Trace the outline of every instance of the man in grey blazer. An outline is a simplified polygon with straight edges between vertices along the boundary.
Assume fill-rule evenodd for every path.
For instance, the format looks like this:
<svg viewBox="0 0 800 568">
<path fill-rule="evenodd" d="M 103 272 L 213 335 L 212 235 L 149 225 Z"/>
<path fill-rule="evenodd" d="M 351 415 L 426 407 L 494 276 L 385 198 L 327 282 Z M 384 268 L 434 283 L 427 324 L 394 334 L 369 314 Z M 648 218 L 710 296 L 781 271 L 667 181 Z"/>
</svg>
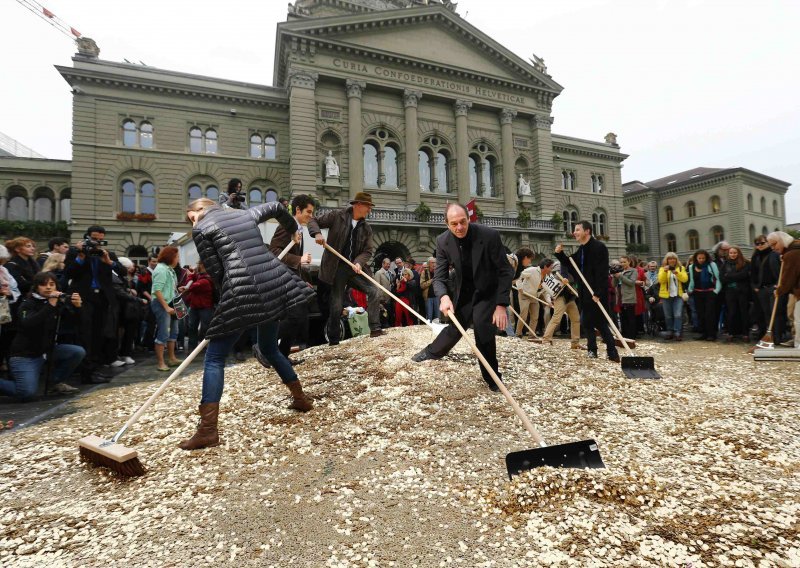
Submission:
<svg viewBox="0 0 800 568">
<path fill-rule="evenodd" d="M 474 327 L 476 345 L 487 361 L 499 376 L 496 348 L 496 330 L 505 330 L 513 271 L 508 261 L 498 231 L 480 224 L 470 224 L 466 207 L 453 203 L 446 206 L 445 215 L 448 230 L 437 237 L 436 256 L 436 266 L 433 285 L 436 296 L 440 298 L 440 312 L 447 316 L 452 310 L 465 330 L 471 323 Z M 418 362 L 430 359 L 439 359 L 448 353 L 462 337 L 458 329 L 451 323 L 436 338 L 432 343 L 411 358 Z M 455 290 L 452 299 L 447 289 L 448 269 L 452 264 L 455 268 Z M 482 376 L 491 390 L 499 390 L 487 371 L 481 367 Z"/>
</svg>

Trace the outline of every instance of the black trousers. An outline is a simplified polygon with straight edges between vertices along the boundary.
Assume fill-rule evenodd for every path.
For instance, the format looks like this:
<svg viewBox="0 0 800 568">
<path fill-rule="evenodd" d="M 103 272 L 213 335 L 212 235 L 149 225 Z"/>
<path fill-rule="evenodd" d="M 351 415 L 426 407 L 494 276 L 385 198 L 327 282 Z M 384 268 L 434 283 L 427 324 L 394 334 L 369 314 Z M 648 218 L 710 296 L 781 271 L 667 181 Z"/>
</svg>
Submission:
<svg viewBox="0 0 800 568">
<path fill-rule="evenodd" d="M 612 358 L 619 356 L 616 347 L 613 335 L 608 325 L 608 322 L 596 303 L 589 298 L 588 303 L 584 299 L 582 302 L 582 308 L 581 319 L 586 332 L 587 342 L 587 350 L 593 353 L 597 353 L 597 345 L 595 329 L 599 330 L 604 343 L 606 344 L 607 356 Z M 601 299 L 604 307 L 608 313 L 607 302 Z"/>
<path fill-rule="evenodd" d="M 494 371 L 502 379 L 498 365 L 496 346 L 496 327 L 492 322 L 492 317 L 496 306 L 495 299 L 485 300 L 473 296 L 464 301 L 460 301 L 455 311 L 457 319 L 464 329 L 468 329 L 470 325 L 474 326 L 476 346 Z M 436 357 L 443 357 L 461 340 L 462 336 L 455 324 L 450 323 L 447 327 L 443 329 L 430 345 L 426 348 L 430 354 Z M 494 385 L 491 375 L 480 365 L 482 377 L 487 384 Z"/>
<path fill-rule="evenodd" d="M 329 315 L 327 327 L 329 341 L 339 341 L 341 332 L 339 324 L 343 307 L 345 290 L 347 286 L 356 289 L 367 294 L 367 309 L 370 331 L 377 331 L 381 330 L 380 315 L 380 301 L 382 293 L 378 289 L 362 276 L 358 275 L 349 267 L 340 262 L 337 268 L 330 294 L 329 303 Z"/>
<path fill-rule="evenodd" d="M 749 312 L 748 289 L 743 290 L 736 288 L 724 288 L 725 299 L 727 330 L 730 336 L 744 336 L 749 334 L 749 325 L 748 316 Z"/>
<path fill-rule="evenodd" d="M 636 308 L 636 304 L 623 304 L 621 312 L 621 332 L 626 339 L 637 339 L 638 331 L 638 324 L 635 312 Z"/>
<path fill-rule="evenodd" d="M 111 341 L 113 344 L 112 352 L 114 360 L 117 354 L 116 337 L 107 337 L 104 333 L 110 305 L 103 291 L 97 293 L 93 292 L 82 296 L 82 305 L 79 312 L 80 316 L 80 334 L 81 346 L 86 350 L 86 355 L 81 364 L 81 374 L 86 377 L 102 365 L 111 361 L 108 353 Z"/>
<path fill-rule="evenodd" d="M 280 321 L 279 330 L 279 351 L 287 358 L 293 345 L 307 341 L 308 333 L 308 306 L 306 302 L 291 307 L 287 312 L 286 316 Z"/>
<path fill-rule="evenodd" d="M 693 295 L 699 323 L 699 330 L 702 336 L 709 338 L 716 338 L 718 329 L 717 296 L 713 291 L 700 291 L 694 290 Z"/>
<path fill-rule="evenodd" d="M 757 295 L 756 300 L 764 317 L 763 324 L 759 321 L 759 338 L 764 336 L 771 317 L 775 299 L 774 294 L 774 288 L 771 286 L 759 288 Z M 785 331 L 788 299 L 788 295 L 786 294 L 778 298 L 778 307 L 776 311 L 775 320 L 772 327 L 773 335 L 777 342 L 783 338 Z"/>
</svg>

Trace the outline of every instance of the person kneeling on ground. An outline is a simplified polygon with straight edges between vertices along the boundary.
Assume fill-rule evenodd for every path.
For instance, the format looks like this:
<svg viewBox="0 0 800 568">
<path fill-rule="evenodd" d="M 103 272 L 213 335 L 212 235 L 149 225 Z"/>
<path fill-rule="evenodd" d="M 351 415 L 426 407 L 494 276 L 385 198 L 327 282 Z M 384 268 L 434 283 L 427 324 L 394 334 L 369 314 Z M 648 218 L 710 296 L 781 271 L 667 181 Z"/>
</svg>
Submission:
<svg viewBox="0 0 800 568">
<path fill-rule="evenodd" d="M 85 357 L 85 351 L 81 346 L 57 343 L 58 328 L 63 313 L 68 310 L 72 311 L 81 307 L 81 297 L 76 293 L 67 296 L 58 291 L 56 277 L 50 272 L 40 272 L 33 277 L 31 290 L 28 297 L 22 303 L 18 312 L 18 331 L 11 345 L 9 367 L 14 380 L 0 380 L 0 393 L 16 397 L 23 402 L 34 399 L 38 390 L 40 373 L 46 362 L 45 356 L 52 361 L 54 386 L 47 394 L 72 394 L 79 390 L 65 383 Z"/>
<path fill-rule="evenodd" d="M 294 306 L 309 299 L 314 291 L 270 252 L 263 240 L 258 224 L 276 217 L 283 228 L 295 235 L 296 243 L 302 238 L 297 222 L 281 204 L 272 202 L 242 210 L 221 207 L 210 199 L 202 198 L 189 203 L 186 215 L 193 226 L 192 234 L 200 258 L 215 285 L 220 291 L 220 298 L 206 333 L 206 339 L 210 340 L 205 355 L 201 403 L 199 407 L 200 423 L 195 434 L 178 446 L 182 449 L 190 450 L 219 445 L 218 423 L 219 407 L 224 385 L 224 368 L 226 356 L 244 330 L 257 326 L 259 349 L 288 387 L 294 399 L 291 407 L 300 410 L 311 410 L 311 406 L 290 363 L 277 349 L 278 321 Z"/>
</svg>

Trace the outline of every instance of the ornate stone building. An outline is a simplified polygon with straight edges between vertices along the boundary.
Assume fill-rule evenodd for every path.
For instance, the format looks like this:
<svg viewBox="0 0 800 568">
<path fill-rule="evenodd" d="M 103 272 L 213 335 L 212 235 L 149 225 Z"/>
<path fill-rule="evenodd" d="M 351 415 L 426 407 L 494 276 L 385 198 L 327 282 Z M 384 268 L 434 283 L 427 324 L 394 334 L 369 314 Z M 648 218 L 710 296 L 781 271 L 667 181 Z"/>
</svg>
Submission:
<svg viewBox="0 0 800 568">
<path fill-rule="evenodd" d="M 648 257 L 659 259 L 669 251 L 677 252 L 682 260 L 699 248 L 710 249 L 722 239 L 739 246 L 749 255 L 752 251 L 755 237 L 785 227 L 785 208 L 784 197 L 791 184 L 744 168 L 696 168 L 644 183 L 635 180 L 624 184 L 625 222 L 625 235 L 630 249 L 645 244 Z"/>
<path fill-rule="evenodd" d="M 451 2 L 396 0 L 300 0 L 290 5 L 287 21 L 277 25 L 273 86 L 256 85 L 103 60 L 92 40 L 81 40 L 72 67 L 56 67 L 73 91 L 73 156 L 70 182 L 73 231 L 77 237 L 91 223 L 105 224 L 113 248 L 136 257 L 181 229 L 187 201 L 203 195 L 215 197 L 232 176 L 243 179 L 249 205 L 301 192 L 314 194 L 323 207 L 341 207 L 360 190 L 371 191 L 377 204 L 370 218 L 380 253 L 421 258 L 432 253 L 435 236 L 444 230 L 442 210 L 449 200 L 464 203 L 476 197 L 484 223 L 497 227 L 511 251 L 524 244 L 545 253 L 580 219 L 590 219 L 615 255 L 625 248 L 620 149 L 612 133 L 602 143 L 552 134 L 553 102 L 563 88 L 549 75 L 542 59 L 526 62 L 458 16 Z M 0 171 L 0 190 L 7 196 L 11 182 Z"/>
</svg>

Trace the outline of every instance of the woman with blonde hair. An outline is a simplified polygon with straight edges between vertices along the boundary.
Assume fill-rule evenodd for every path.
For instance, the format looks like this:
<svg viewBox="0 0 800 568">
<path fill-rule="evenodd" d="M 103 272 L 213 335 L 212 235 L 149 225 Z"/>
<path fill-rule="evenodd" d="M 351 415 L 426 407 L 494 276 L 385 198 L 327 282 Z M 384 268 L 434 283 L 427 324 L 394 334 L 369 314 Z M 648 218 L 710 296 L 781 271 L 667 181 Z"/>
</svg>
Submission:
<svg viewBox="0 0 800 568">
<path fill-rule="evenodd" d="M 688 282 L 688 274 L 674 252 L 668 252 L 663 259 L 662 265 L 658 272 L 659 294 L 664 312 L 667 331 L 666 339 L 682 340 L 682 324 L 684 284 Z"/>
<path fill-rule="evenodd" d="M 64 277 L 65 263 L 65 254 L 53 252 L 49 255 L 42 266 L 42 272 L 49 272 L 56 276 L 57 283 L 61 289 L 65 288 L 66 282 Z"/>
</svg>

